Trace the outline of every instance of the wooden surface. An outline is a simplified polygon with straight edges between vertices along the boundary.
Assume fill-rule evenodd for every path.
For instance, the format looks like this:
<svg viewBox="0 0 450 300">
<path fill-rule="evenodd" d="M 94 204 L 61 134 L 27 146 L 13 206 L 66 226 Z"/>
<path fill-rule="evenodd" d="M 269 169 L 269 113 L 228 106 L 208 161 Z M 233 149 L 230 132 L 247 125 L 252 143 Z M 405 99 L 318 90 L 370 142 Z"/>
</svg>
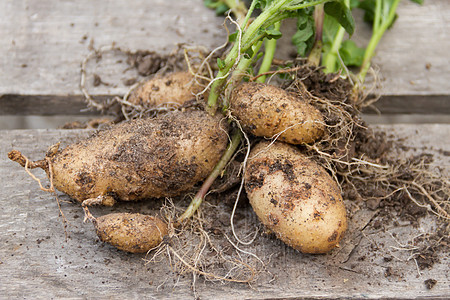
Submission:
<svg viewBox="0 0 450 300">
<path fill-rule="evenodd" d="M 97 48 L 111 45 L 114 41 L 117 46 L 133 51 L 141 49 L 166 53 L 171 51 L 177 43 L 203 45 L 209 50 L 223 44 L 226 34 L 222 26 L 223 18 L 214 16 L 214 12 L 203 7 L 202 1 L 151 0 L 93 2 L 85 0 L 75 1 L 0 1 L 0 63 L 2 67 L 0 74 L 0 114 L 79 114 L 83 104 L 83 97 L 79 87 L 80 63 L 90 52 L 89 47 L 91 43 Z M 378 48 L 374 61 L 383 79 L 380 91 L 385 96 L 377 105 L 383 113 L 397 113 L 400 108 L 405 113 L 429 113 L 448 114 L 450 85 L 448 79 L 449 70 L 448 50 L 450 46 L 450 0 L 433 0 L 419 6 L 409 1 L 402 1 L 399 8 L 399 17 L 393 29 L 386 34 Z M 121 81 L 136 75 L 131 71 L 125 71 L 127 66 L 116 61 L 125 60 L 123 55 L 116 54 L 110 56 L 106 55 L 100 63 L 88 65 L 88 82 L 91 83 L 94 72 L 101 76 L 102 80 L 114 84 L 109 86 L 101 85 L 95 88 L 91 86 L 88 90 L 95 96 L 123 95 L 128 89 Z M 359 20 L 355 39 L 361 46 L 367 43 L 368 26 Z M 281 57 L 286 58 L 293 49 L 287 36 L 282 42 Z"/>
<path fill-rule="evenodd" d="M 143 255 L 126 254 L 98 241 L 91 224 L 81 222 L 83 214 L 78 204 L 62 202 L 62 209 L 69 222 L 68 231 L 69 237 L 66 241 L 54 196 L 39 190 L 37 183 L 29 177 L 21 167 L 7 159 L 6 154 L 11 148 L 20 150 L 31 159 L 41 159 L 49 146 L 60 140 L 65 145 L 91 132 L 80 130 L 14 130 L 0 132 L 0 198 L 2 202 L 0 209 L 0 298 L 6 299 L 31 298 L 110 299 L 193 299 L 191 288 L 192 277 L 188 274 L 179 278 L 171 272 L 166 260 L 155 263 L 145 264 Z M 341 244 L 341 249 L 328 255 L 303 255 L 285 246 L 280 242 L 260 233 L 254 245 L 242 248 L 257 254 L 267 263 L 267 272 L 260 273 L 260 279 L 250 286 L 245 284 L 219 284 L 197 279 L 196 289 L 201 299 L 286 299 L 303 297 L 317 299 L 357 298 L 410 299 L 448 299 L 450 295 L 449 251 L 441 252 L 438 262 L 430 269 L 418 271 L 413 259 L 408 259 L 412 252 L 399 249 L 417 235 L 435 231 L 435 226 L 432 218 L 423 218 L 416 227 L 406 224 L 399 226 L 387 226 L 382 230 L 374 230 L 367 226 L 375 212 L 361 210 L 351 219 L 349 231 Z M 436 163 L 448 171 L 450 165 L 449 146 L 450 125 L 410 125 L 378 126 L 397 139 L 408 137 L 404 144 L 412 147 L 405 155 L 414 154 L 414 149 L 434 154 Z M 151 212 L 159 206 L 161 202 L 141 202 L 132 204 L 122 204 L 113 209 L 99 208 L 92 209 L 95 215 L 117 210 Z M 246 217 L 236 222 L 237 231 L 241 236 L 253 230 L 257 221 L 250 208 L 240 208 L 238 212 Z M 227 219 L 231 209 L 229 205 L 213 211 L 214 219 Z M 424 282 L 428 279 L 434 279 L 438 281 L 432 289 L 426 289 Z M 45 181 L 45 173 L 36 169 L 33 174 Z M 61 195 L 61 200 L 66 201 L 68 197 Z"/>
</svg>

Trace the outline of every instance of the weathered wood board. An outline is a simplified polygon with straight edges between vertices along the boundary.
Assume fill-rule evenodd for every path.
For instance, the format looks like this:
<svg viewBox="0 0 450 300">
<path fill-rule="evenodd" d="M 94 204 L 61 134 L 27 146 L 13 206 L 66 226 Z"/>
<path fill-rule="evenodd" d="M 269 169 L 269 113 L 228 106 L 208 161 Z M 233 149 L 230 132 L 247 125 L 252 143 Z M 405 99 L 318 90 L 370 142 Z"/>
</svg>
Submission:
<svg viewBox="0 0 450 300">
<path fill-rule="evenodd" d="M 59 114 L 87 114 L 79 111 L 85 106 L 79 86 L 80 72 L 80 63 L 90 53 L 89 46 L 92 40 L 95 47 L 108 46 L 115 42 L 117 46 L 133 51 L 141 49 L 168 53 L 178 43 L 202 45 L 211 50 L 225 42 L 226 33 L 222 26 L 223 18 L 215 16 L 213 11 L 204 7 L 201 1 L 154 0 L 150 1 L 134 0 L 125 2 L 117 0 L 105 2 L 79 1 L 59 1 L 43 0 L 39 1 L 0 1 L 0 62 L 3 71 L 0 75 L 0 114 L 52 115 Z M 449 100 L 450 85 L 446 76 L 449 72 L 448 50 L 450 46 L 450 22 L 449 18 L 450 2 L 446 0 L 426 1 L 422 7 L 409 1 L 402 1 L 399 8 L 399 17 L 393 29 L 387 33 L 379 46 L 374 63 L 380 68 L 383 81 L 380 91 L 385 97 L 377 104 L 382 113 L 396 113 L 400 110 L 407 113 L 429 113 L 448 114 L 450 109 Z M 123 56 L 117 55 L 109 57 L 105 56 L 101 64 L 90 66 L 88 82 L 92 82 L 93 73 L 97 72 L 105 82 L 114 83 L 108 86 L 102 85 L 88 90 L 95 96 L 123 95 L 129 88 L 121 84 L 122 80 L 134 76 L 132 71 L 124 72 L 126 65 L 117 63 Z M 360 45 L 366 45 L 369 26 L 359 20 L 355 38 Z M 283 38 L 280 55 L 285 59 L 293 49 L 289 38 Z"/>
<path fill-rule="evenodd" d="M 192 278 L 189 274 L 179 277 L 171 272 L 166 260 L 146 265 L 142 255 L 133 255 L 120 252 L 98 241 L 91 224 L 82 222 L 83 213 L 78 204 L 62 201 L 62 210 L 69 222 L 68 229 L 69 237 L 66 241 L 54 196 L 40 191 L 36 182 L 28 176 L 20 166 L 7 160 L 6 153 L 12 149 L 20 150 L 31 159 L 40 159 L 50 145 L 58 141 L 64 145 L 81 137 L 87 136 L 91 132 L 80 130 L 14 130 L 0 132 L 0 178 L 2 185 L 0 194 L 0 298 L 11 299 L 47 298 L 94 299 L 116 298 L 133 299 L 188 299 L 193 297 L 191 286 Z M 327 255 L 314 256 L 301 254 L 286 247 L 280 242 L 259 233 L 255 245 L 242 248 L 257 254 L 267 262 L 267 272 L 262 273 L 260 279 L 251 285 L 213 283 L 197 277 L 196 290 L 201 299 L 282 299 L 291 298 L 336 299 L 340 298 L 427 299 L 448 299 L 450 295 L 450 275 L 448 250 L 441 253 L 439 260 L 431 269 L 418 270 L 411 256 L 411 251 L 401 250 L 417 235 L 431 232 L 436 229 L 432 218 L 424 218 L 416 228 L 406 224 L 377 231 L 364 227 L 374 213 L 361 211 L 360 217 L 351 220 L 351 230 L 342 243 L 342 249 Z M 435 154 L 435 162 L 446 170 L 450 169 L 449 145 L 450 125 L 402 125 L 377 127 L 398 138 L 408 138 L 403 144 L 417 150 Z M 108 209 L 96 208 L 92 212 L 97 215 L 112 210 L 151 212 L 155 205 L 144 202 L 130 204 L 122 204 L 117 208 Z M 246 217 L 236 222 L 239 235 L 252 232 L 257 222 L 249 207 L 239 212 Z M 227 218 L 231 208 L 214 211 L 214 218 Z M 432 289 L 427 289 L 424 282 L 430 278 L 438 281 Z M 44 172 L 32 171 L 38 178 L 45 180 Z M 69 200 L 63 194 L 60 200 Z"/>
</svg>

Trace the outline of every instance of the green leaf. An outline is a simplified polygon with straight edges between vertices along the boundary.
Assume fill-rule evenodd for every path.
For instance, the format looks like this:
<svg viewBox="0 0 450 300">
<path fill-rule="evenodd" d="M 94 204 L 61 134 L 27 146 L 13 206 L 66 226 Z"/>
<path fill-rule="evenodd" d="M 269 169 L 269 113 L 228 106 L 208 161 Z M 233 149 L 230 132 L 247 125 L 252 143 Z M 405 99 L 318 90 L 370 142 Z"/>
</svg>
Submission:
<svg viewBox="0 0 450 300">
<path fill-rule="evenodd" d="M 271 27 L 272 27 L 271 29 L 267 29 L 265 30 L 266 38 L 269 39 L 278 39 L 282 37 L 282 35 L 281 31 L 274 29 L 272 25 Z"/>
<path fill-rule="evenodd" d="M 233 33 L 228 36 L 228 42 L 231 43 L 236 41 L 238 36 L 238 32 L 237 31 Z"/>
<path fill-rule="evenodd" d="M 205 7 L 210 8 L 215 8 L 217 6 L 215 1 L 213 0 L 204 0 L 203 3 Z"/>
<path fill-rule="evenodd" d="M 314 42 L 314 32 L 315 34 L 314 25 L 314 20 L 312 16 L 312 11 L 302 10 L 298 12 L 297 26 L 297 30 L 292 38 L 292 42 L 296 48 L 299 55 L 303 57 L 310 51 L 313 46 Z"/>
<path fill-rule="evenodd" d="M 359 3 L 358 8 L 363 10 L 364 11 L 364 15 L 363 20 L 368 23 L 371 24 L 373 23 L 375 16 L 375 8 L 376 4 L 375 0 L 366 0 L 364 1 L 359 1 Z"/>
<path fill-rule="evenodd" d="M 345 40 L 342 44 L 340 49 L 339 52 L 341 57 L 343 61 L 346 66 L 354 66 L 358 67 L 361 66 L 363 61 L 365 49 L 363 48 L 358 47 L 353 41 L 349 40 Z"/>
<path fill-rule="evenodd" d="M 423 5 L 424 1 L 425 0 L 409 0 L 412 2 L 416 3 L 420 5 Z"/>
<path fill-rule="evenodd" d="M 244 54 L 244 58 L 249 59 L 252 57 L 253 57 L 254 53 L 253 49 L 251 47 L 245 51 Z"/>
<path fill-rule="evenodd" d="M 327 15 L 324 16 L 323 29 L 323 36 L 322 38 L 324 45 L 328 43 L 331 44 L 333 41 L 335 37 L 339 27 L 337 20 L 332 17 L 331 17 Z"/>
<path fill-rule="evenodd" d="M 324 4 L 324 10 L 326 14 L 336 19 L 340 25 L 344 28 L 349 35 L 353 34 L 355 28 L 355 24 L 350 8 L 346 6 L 344 2 L 340 1 L 336 1 L 330 2 Z"/>
<path fill-rule="evenodd" d="M 253 0 L 257 2 L 256 7 L 256 9 L 259 9 L 263 11 L 275 1 L 277 0 Z"/>
<path fill-rule="evenodd" d="M 350 0 L 350 9 L 352 9 L 358 7 L 358 6 L 360 2 L 360 0 Z"/>
<path fill-rule="evenodd" d="M 225 67 L 225 62 L 219 58 L 217 58 L 217 65 L 219 69 L 224 69 Z"/>
<path fill-rule="evenodd" d="M 221 16 L 221 15 L 225 15 L 225 13 L 230 9 L 227 4 L 222 3 L 216 7 L 215 10 L 216 15 Z"/>
<path fill-rule="evenodd" d="M 376 0 L 365 0 L 361 1 L 361 0 L 360 1 L 358 8 L 363 10 L 364 11 L 364 15 L 363 20 L 368 23 L 372 25 L 375 19 L 376 7 Z M 384 7 L 385 13 L 381 12 L 381 21 L 383 21 L 387 18 L 388 12 L 392 5 L 393 0 L 382 0 L 382 4 Z M 395 16 L 391 23 L 387 26 L 389 30 L 394 24 L 398 16 L 396 13 Z M 410 0 L 413 1 L 417 1 L 415 0 Z"/>
</svg>

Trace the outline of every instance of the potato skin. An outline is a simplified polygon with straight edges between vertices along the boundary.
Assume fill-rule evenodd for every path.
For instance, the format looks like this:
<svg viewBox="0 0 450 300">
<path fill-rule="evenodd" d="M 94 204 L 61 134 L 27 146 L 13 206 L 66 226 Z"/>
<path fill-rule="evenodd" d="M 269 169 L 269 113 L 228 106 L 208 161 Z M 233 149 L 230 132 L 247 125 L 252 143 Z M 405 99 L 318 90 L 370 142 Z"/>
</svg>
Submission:
<svg viewBox="0 0 450 300">
<path fill-rule="evenodd" d="M 98 237 L 103 241 L 108 243 L 121 250 L 133 253 L 144 253 L 159 245 L 162 242 L 163 238 L 168 232 L 167 224 L 159 218 L 152 216 L 135 213 L 114 213 L 98 217 L 94 223 Z"/>
<path fill-rule="evenodd" d="M 322 114 L 310 104 L 278 87 L 256 82 L 248 82 L 240 85 L 233 90 L 230 101 L 230 108 L 234 116 L 238 119 L 245 130 L 255 135 L 270 138 L 277 134 L 283 132 L 277 139 L 292 144 L 312 143 L 324 134 L 324 120 Z"/>
<path fill-rule="evenodd" d="M 195 99 L 194 94 L 199 93 L 203 88 L 194 81 L 194 76 L 188 72 L 175 72 L 164 76 L 156 76 L 150 79 L 139 86 L 130 94 L 128 101 L 134 104 L 145 106 L 154 107 L 167 103 L 173 103 L 181 105 L 182 104 L 189 100 Z"/>
<path fill-rule="evenodd" d="M 181 194 L 190 189 L 198 182 L 206 178 L 219 160 L 227 145 L 227 122 L 220 122 L 221 116 L 213 117 L 203 111 L 176 111 L 151 119 L 138 119 L 116 125 L 110 129 L 99 131 L 87 139 L 70 146 L 50 157 L 53 174 L 53 183 L 56 188 L 77 200 L 81 201 L 103 195 L 110 195 L 124 201 L 174 196 Z"/>
<path fill-rule="evenodd" d="M 245 187 L 250 203 L 261 222 L 276 234 L 278 238 L 290 246 L 304 253 L 326 253 L 337 245 L 347 227 L 346 210 L 337 184 L 323 168 L 302 154 L 293 146 L 280 142 L 276 142 L 267 149 L 269 142 L 261 142 L 252 149 L 245 174 Z"/>
</svg>

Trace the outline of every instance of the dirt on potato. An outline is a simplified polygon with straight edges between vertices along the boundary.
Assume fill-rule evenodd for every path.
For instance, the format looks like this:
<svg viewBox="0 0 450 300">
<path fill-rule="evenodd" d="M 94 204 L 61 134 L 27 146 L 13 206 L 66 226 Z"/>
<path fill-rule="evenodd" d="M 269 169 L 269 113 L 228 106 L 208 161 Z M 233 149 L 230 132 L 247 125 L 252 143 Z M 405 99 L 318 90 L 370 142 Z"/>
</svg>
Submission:
<svg viewBox="0 0 450 300">
<path fill-rule="evenodd" d="M 400 226 L 398 222 L 406 222 L 414 226 L 418 226 L 420 219 L 430 214 L 430 210 L 440 217 L 436 217 L 437 230 L 413 241 L 418 250 L 415 256 L 420 268 L 429 268 L 436 262 L 439 252 L 448 251 L 450 228 L 447 221 L 450 214 L 450 205 L 449 200 L 450 193 L 448 184 L 428 169 L 433 159 L 432 155 L 423 153 L 412 156 L 405 160 L 391 154 L 407 150 L 402 142 L 395 139 L 387 133 L 373 130 L 361 118 L 361 110 L 372 100 L 352 94 L 352 86 L 349 81 L 335 74 L 325 74 L 318 68 L 304 65 L 296 70 L 296 79 L 290 82 L 284 82 L 282 86 L 291 92 L 310 95 L 317 100 L 312 102 L 323 114 L 329 131 L 328 136 L 311 147 L 305 147 L 304 151 L 325 167 L 334 175 L 341 186 L 344 199 L 348 200 L 365 209 L 376 212 L 375 216 L 367 226 L 377 230 L 391 226 Z M 361 158 L 371 164 L 355 163 L 355 159 Z M 438 199 L 431 203 L 430 198 Z M 319 99 L 327 99 L 326 103 Z"/>
</svg>

